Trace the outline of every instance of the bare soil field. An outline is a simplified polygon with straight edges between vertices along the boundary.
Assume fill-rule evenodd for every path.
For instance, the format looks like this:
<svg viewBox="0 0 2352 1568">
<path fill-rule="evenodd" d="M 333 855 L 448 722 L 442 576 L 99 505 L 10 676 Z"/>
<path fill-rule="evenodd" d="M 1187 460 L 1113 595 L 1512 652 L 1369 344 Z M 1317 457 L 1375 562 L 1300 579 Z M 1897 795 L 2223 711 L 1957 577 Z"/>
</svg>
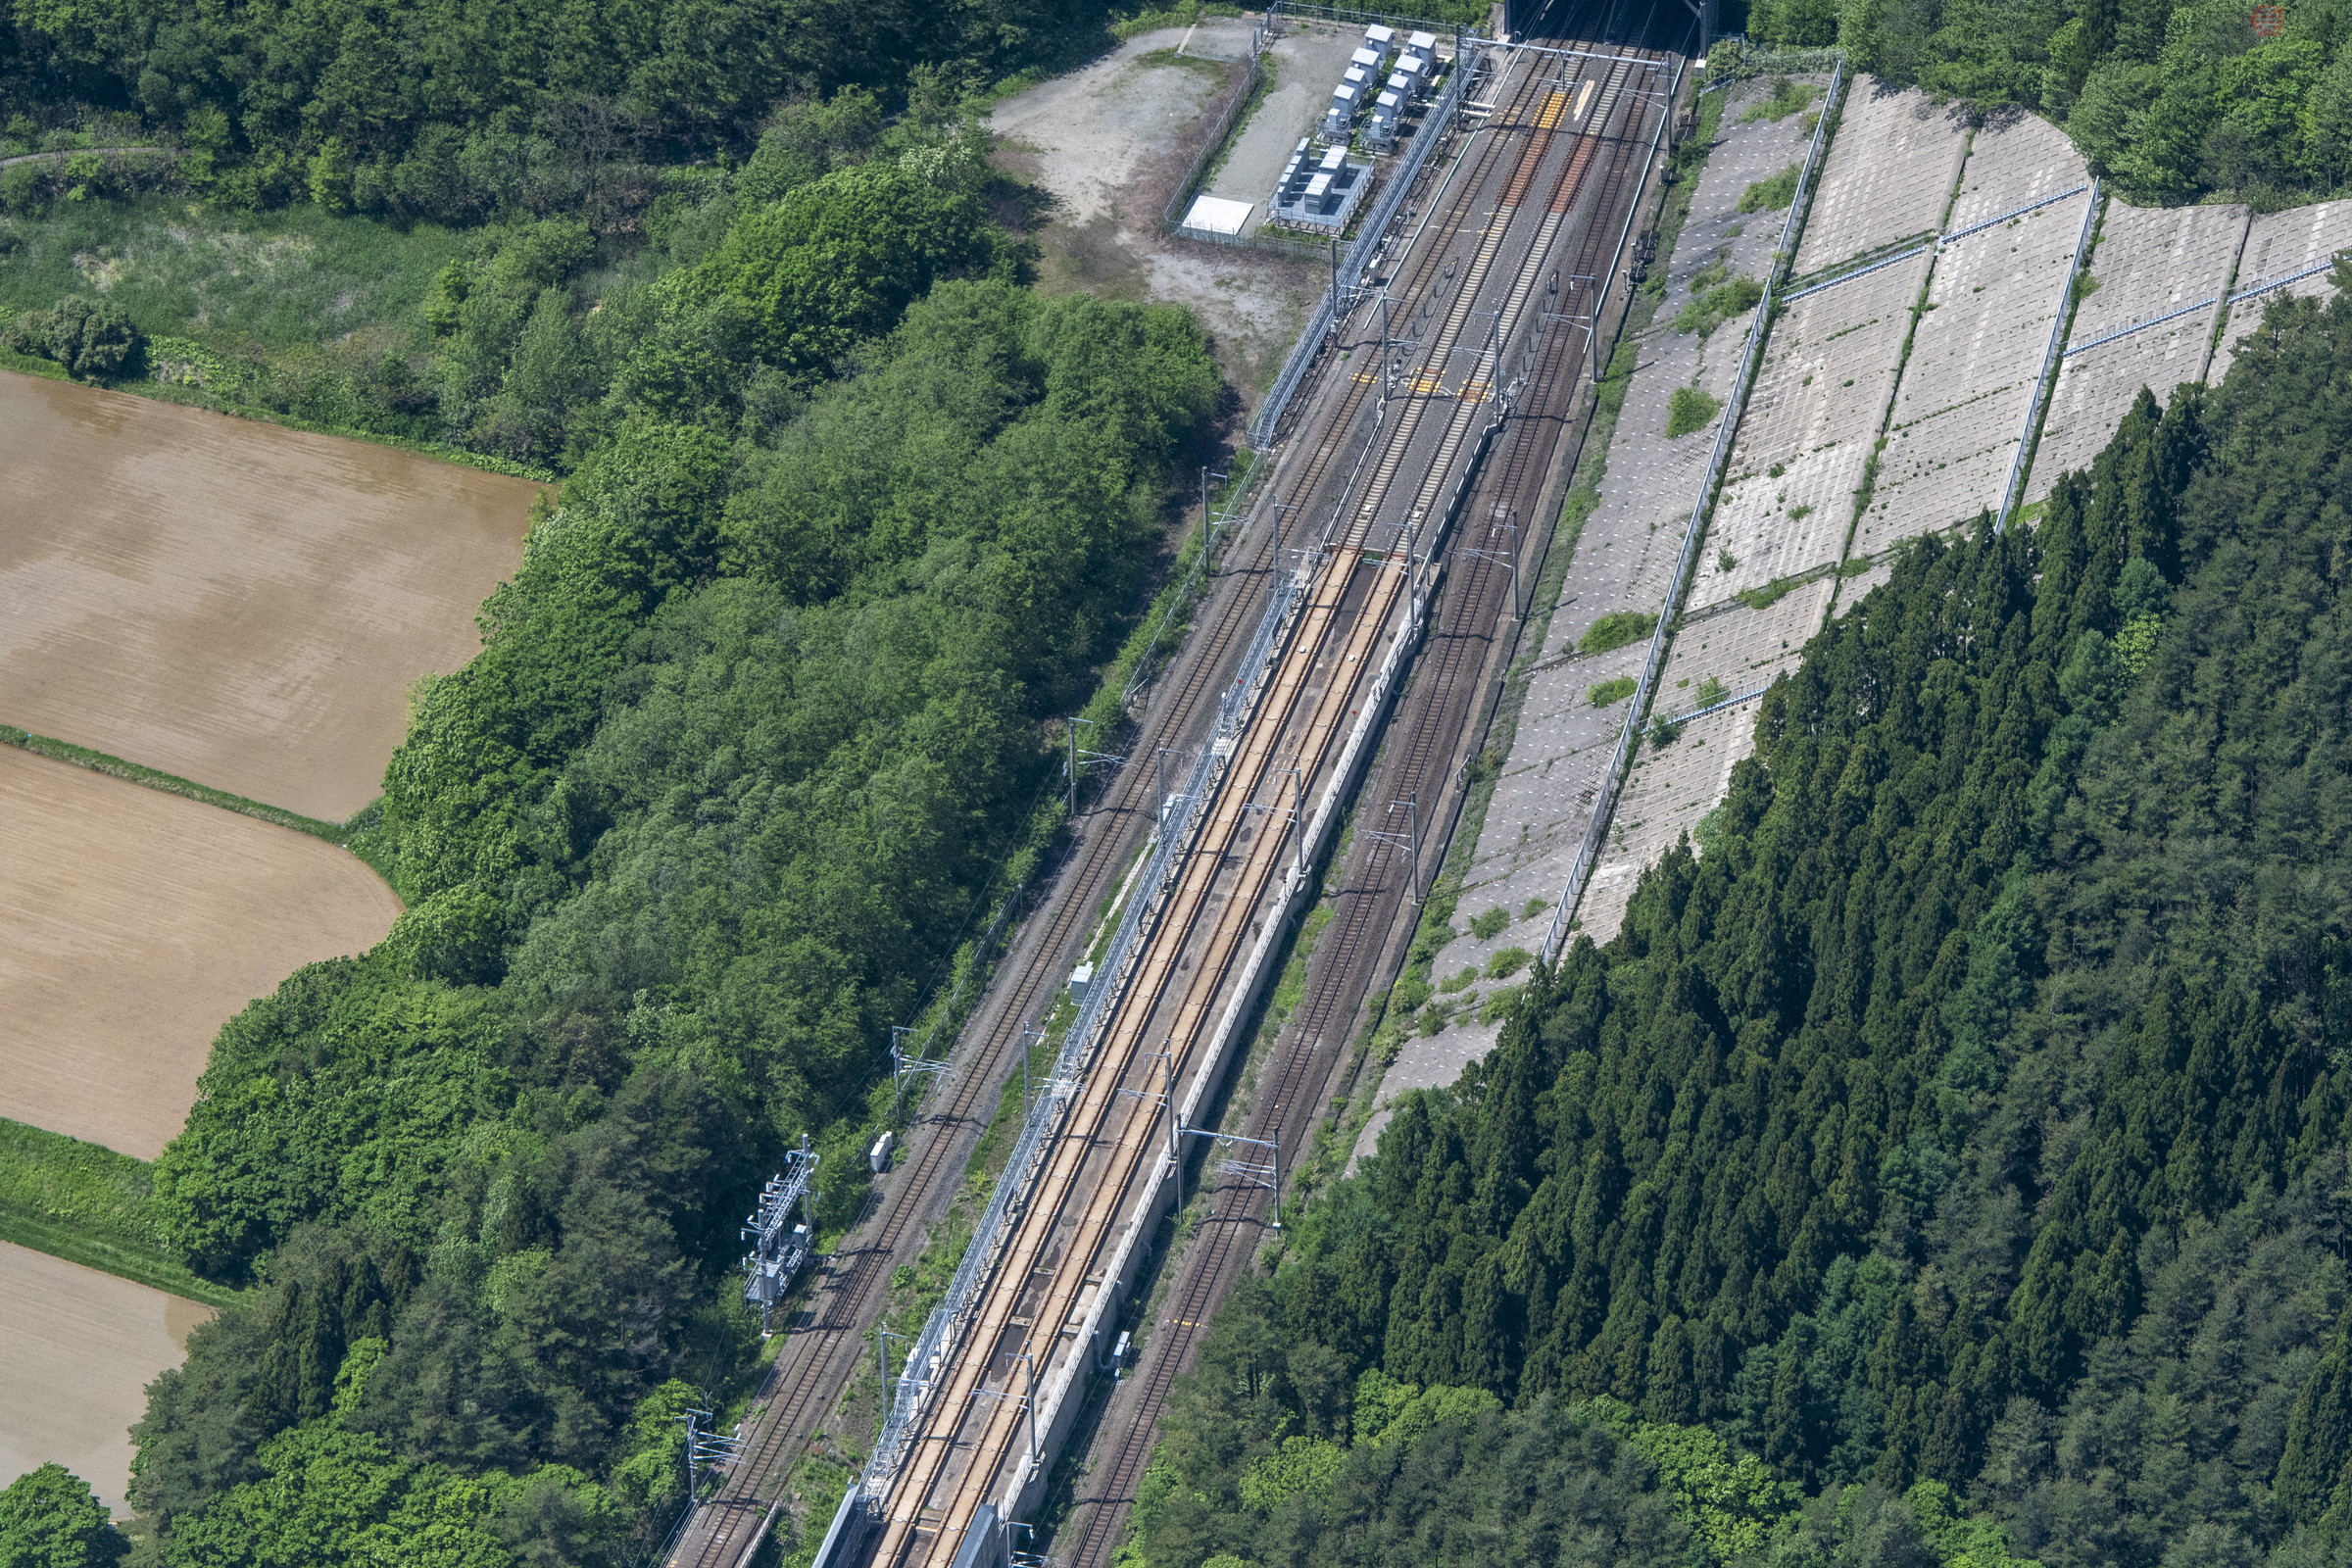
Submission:
<svg viewBox="0 0 2352 1568">
<path fill-rule="evenodd" d="M 460 667 L 480 646 L 473 615 L 490 589 L 516 567 L 535 484 L 371 444 L 310 434 L 93 388 L 0 371 L 0 720 L 328 821 L 346 820 L 378 794 L 383 765 L 406 729 L 408 690 L 421 674 Z"/>
<path fill-rule="evenodd" d="M 365 950 L 383 938 L 400 909 L 396 898 L 368 865 L 335 844 L 9 748 L 0 748 L 0 1115 L 151 1159 L 182 1126 L 214 1035 L 239 1008 L 306 962 Z"/>
<path fill-rule="evenodd" d="M 145 1412 L 144 1386 L 183 1358 L 188 1334 L 214 1315 L 213 1308 L 25 1249 L 0 1242 L 0 1486 L 42 1463 L 58 1462 L 88 1483 L 119 1517 L 127 1513 L 123 1500 L 132 1452 L 126 1429 Z"/>
<path fill-rule="evenodd" d="M 1004 100 L 992 111 L 989 127 L 1001 137 L 997 161 L 1054 199 L 1039 239 L 1044 287 L 1191 307 L 1212 337 L 1219 363 L 1248 405 L 1255 405 L 1298 333 L 1324 280 L 1321 270 L 1271 255 L 1171 237 L 1158 228 L 1162 209 L 1182 181 L 1245 68 L 1250 24 L 1240 19 L 1211 19 L 1195 27 L 1145 32 L 1095 63 Z"/>
</svg>

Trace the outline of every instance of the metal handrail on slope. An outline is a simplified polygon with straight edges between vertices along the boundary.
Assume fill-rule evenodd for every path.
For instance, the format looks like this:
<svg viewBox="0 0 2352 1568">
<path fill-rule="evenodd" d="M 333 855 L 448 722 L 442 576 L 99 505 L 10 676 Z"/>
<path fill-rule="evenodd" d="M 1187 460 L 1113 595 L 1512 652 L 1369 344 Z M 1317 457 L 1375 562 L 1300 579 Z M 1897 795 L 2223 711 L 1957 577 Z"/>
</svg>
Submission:
<svg viewBox="0 0 2352 1568">
<path fill-rule="evenodd" d="M 2313 275 L 2329 270 L 2341 256 L 2341 251 L 2323 262 L 2308 266 L 2298 270 L 2229 295 L 2229 303 L 2235 305 Z"/>
<path fill-rule="evenodd" d="M 2202 310 L 2207 310 L 2222 304 L 2222 296 L 2216 295 L 2200 301 L 2179 307 L 2155 317 L 2107 332 L 2088 340 L 2069 346 L 2063 350 L 2062 358 L 2070 358 L 2092 349 Z"/>
<path fill-rule="evenodd" d="M 2101 207 L 2099 184 L 2094 178 L 2087 187 L 2089 194 L 2079 235 L 2045 351 L 2045 355 L 2029 406 L 1995 528 L 2004 530 L 2016 511 L 2031 470 L 2031 464 L 2066 336 L 2072 320 L 2078 283 Z"/>
<path fill-rule="evenodd" d="M 2058 193 L 2037 198 L 2032 202 L 1962 228 L 1936 235 L 1932 238 L 1862 266 L 1822 277 L 1785 295 L 1782 302 L 1786 304 L 1862 277 L 1933 250 L 1938 252 L 1956 241 L 2089 189 L 2090 185 L 2079 185 Z"/>
<path fill-rule="evenodd" d="M 1568 920 L 1590 877 L 1662 665 L 1676 612 L 1703 535 L 1715 491 L 1727 460 L 1768 330 L 1777 291 L 1794 255 L 1795 240 L 1810 200 L 1824 146 L 1841 102 L 1847 62 L 1839 55 L 1766 283 L 1750 322 L 1740 368 L 1719 428 L 1672 579 L 1652 632 L 1649 650 L 1592 816 L 1551 921 L 1540 956 L 1544 963 L 1555 962 Z"/>
</svg>

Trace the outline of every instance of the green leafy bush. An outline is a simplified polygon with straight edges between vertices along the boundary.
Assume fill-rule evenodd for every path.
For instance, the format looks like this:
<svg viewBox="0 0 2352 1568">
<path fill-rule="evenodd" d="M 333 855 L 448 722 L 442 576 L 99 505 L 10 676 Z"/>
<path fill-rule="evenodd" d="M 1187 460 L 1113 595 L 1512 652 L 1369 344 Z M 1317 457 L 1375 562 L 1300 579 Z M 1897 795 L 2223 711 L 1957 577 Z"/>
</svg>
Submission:
<svg viewBox="0 0 2352 1568">
<path fill-rule="evenodd" d="M 81 1480 L 54 1462 L 24 1473 L 0 1492 L 0 1568 L 111 1568 L 128 1552 L 129 1543 L 113 1525 L 105 1507 Z"/>
<path fill-rule="evenodd" d="M 1762 298 L 1763 289 L 1760 280 L 1743 277 L 1733 277 L 1704 291 L 1687 303 L 1675 317 L 1675 331 L 1706 336 L 1728 319 L 1752 310 Z"/>
<path fill-rule="evenodd" d="M 1778 122 L 1810 106 L 1825 91 L 1821 83 L 1777 75 L 1772 82 L 1772 90 L 1765 98 L 1743 110 L 1740 118 L 1742 122 L 1762 121 Z M 1790 0 L 1778 0 L 1782 8 L 1788 7 Z M 1834 35 L 1821 42 L 1835 42 Z"/>
<path fill-rule="evenodd" d="M 75 294 L 48 309 L 21 312 L 0 334 L 0 341 L 15 352 L 55 361 L 79 380 L 104 380 L 122 372 L 139 355 L 142 339 L 123 312 L 110 301 L 91 301 Z"/>
<path fill-rule="evenodd" d="M 1496 907 L 1485 911 L 1471 919 L 1467 924 L 1471 935 L 1479 941 L 1491 940 L 1510 924 L 1510 916 L 1506 908 Z"/>
<path fill-rule="evenodd" d="M 1533 955 L 1523 948 L 1513 947 L 1501 950 L 1491 956 L 1484 969 L 1484 978 L 1491 979 L 1507 979 L 1532 962 Z"/>
<path fill-rule="evenodd" d="M 1597 708 L 1610 706 L 1632 696 L 1638 686 L 1638 680 L 1631 676 L 1621 676 L 1595 683 L 1589 688 L 1588 696 L 1591 705 Z"/>
<path fill-rule="evenodd" d="M 1790 164 L 1780 172 L 1749 184 L 1740 199 L 1739 210 L 1742 213 L 1777 210 L 1788 206 L 1794 195 L 1800 172 L 1799 165 Z"/>
<path fill-rule="evenodd" d="M 1669 397 L 1666 435 L 1672 440 L 1704 429 L 1712 422 L 1722 408 L 1721 400 L 1699 388 L 1687 386 L 1674 388 Z"/>
<path fill-rule="evenodd" d="M 1654 614 L 1632 611 L 1617 611 L 1599 616 L 1579 640 L 1578 653 L 1585 655 L 1605 653 L 1649 636 L 1655 628 L 1656 618 Z"/>
</svg>

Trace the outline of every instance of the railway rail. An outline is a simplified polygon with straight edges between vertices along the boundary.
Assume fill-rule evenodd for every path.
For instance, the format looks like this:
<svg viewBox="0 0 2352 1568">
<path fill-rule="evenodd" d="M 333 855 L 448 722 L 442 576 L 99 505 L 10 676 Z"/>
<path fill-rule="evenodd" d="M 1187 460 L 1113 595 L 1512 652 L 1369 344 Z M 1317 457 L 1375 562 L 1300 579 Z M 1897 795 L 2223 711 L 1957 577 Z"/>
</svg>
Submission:
<svg viewBox="0 0 2352 1568">
<path fill-rule="evenodd" d="M 1500 535 L 1539 515 L 1557 480 L 1564 436 L 1582 401 L 1625 232 L 1610 220 L 1631 212 L 1631 186 L 1650 157 L 1663 108 L 1631 93 L 1619 99 L 1615 123 L 1588 129 L 1598 146 L 1597 174 L 1565 273 L 1585 295 L 1590 330 L 1563 319 L 1542 335 L 1519 401 L 1465 512 L 1488 527 L 1468 526 L 1452 552 L 1434 625 L 1365 799 L 1430 805 L 1434 823 L 1447 819 L 1466 792 L 1455 758 L 1480 738 L 1509 641 L 1500 632 L 1521 592 L 1517 576 L 1540 570 L 1541 556 Z M 1422 858 L 1376 810 L 1333 884 L 1336 917 L 1318 942 L 1298 1011 L 1278 1039 L 1240 1130 L 1246 1141 L 1278 1144 L 1280 1167 L 1295 1170 L 1363 997 L 1383 969 Z M 1249 1266 L 1261 1238 L 1271 1195 L 1255 1182 L 1234 1181 L 1215 1188 L 1196 1241 L 1176 1263 L 1176 1277 L 1132 1379 L 1105 1421 L 1071 1520 L 1056 1543 L 1055 1559 L 1067 1568 L 1108 1568 L 1151 1453 L 1173 1383 L 1191 1367 L 1218 1303 Z M 1441 851 L 1447 835 L 1439 827 L 1425 843 Z M 1564 185 L 1567 207 L 1580 193 Z"/>
<path fill-rule="evenodd" d="M 1041 901 L 1042 931 L 1017 933 L 995 984 L 966 1030 L 893 1180 L 860 1234 L 823 1263 L 784 1346 L 756 1397 L 743 1447 L 715 1494 L 689 1513 L 665 1557 L 667 1568 L 741 1568 L 782 1511 L 788 1477 L 865 1360 L 868 1335 L 884 1304 L 894 1267 L 911 1260 L 928 1227 L 944 1214 L 1030 1028 L 1046 1013 L 1091 918 L 1157 819 L 1153 767 L 1120 767 L 1084 816 L 1084 830 Z M 1133 758 L 1193 750 L 1261 602 L 1256 591 L 1273 573 L 1285 506 L 1244 528 L 1195 631 L 1151 689 L 1129 752 Z M 1346 441 L 1320 443 L 1298 471 L 1282 475 L 1292 495 L 1311 497 L 1327 486 Z M 1372 406 L 1377 382 L 1350 378 L 1342 385 L 1328 422 L 1341 430 L 1355 428 Z M 1315 398 L 1341 359 L 1327 354 L 1308 391 Z"/>
<path fill-rule="evenodd" d="M 1080 942 L 1156 816 L 1152 768 L 1119 768 L 1083 815 L 1081 830 L 1051 881 L 1030 925 L 1015 934 L 996 983 L 977 1010 L 874 1213 L 847 1247 L 825 1260 L 756 1400 L 743 1448 L 715 1494 L 695 1507 L 665 1557 L 669 1568 L 740 1568 L 774 1524 L 790 1474 L 865 1360 L 871 1328 L 885 1303 L 894 1267 L 910 1260 L 959 1186 L 969 1155 L 1017 1062 L 1026 1032 L 1046 1013 Z M 1271 536 L 1263 528 L 1235 543 L 1241 561 L 1222 568 L 1197 630 L 1151 692 L 1131 749 L 1139 757 L 1192 745 L 1258 607 L 1252 588 L 1272 571 Z"/>
<path fill-rule="evenodd" d="M 1158 810 L 1148 764 L 1115 774 L 1057 876 L 1038 929 L 1019 938 L 1020 957 L 982 1007 L 898 1179 L 858 1246 L 833 1258 L 769 1378 L 745 1446 L 720 1494 L 698 1510 L 669 1561 L 699 1568 L 732 1568 L 747 1558 L 775 1516 L 785 1477 L 864 1358 L 866 1328 L 880 1308 L 891 1270 L 952 1196 L 972 1142 L 1017 1057 L 1026 1025 L 1044 1011 L 1085 922 L 1149 832 Z M 1194 962 L 1172 951 L 1152 980 L 1153 999 L 1175 1006 L 1198 1037 L 1261 895 L 1278 877 L 1285 832 L 1271 830 L 1255 797 L 1282 760 L 1304 768 L 1303 746 L 1269 752 L 1311 699 L 1319 760 L 1330 749 L 1350 684 L 1328 676 L 1351 663 L 1360 671 L 1412 581 L 1413 567 L 1387 562 L 1366 568 L 1341 549 L 1316 576 L 1293 648 L 1316 651 L 1287 662 L 1259 710 L 1283 720 L 1251 726 L 1202 837 L 1218 846 L 1181 890 L 1187 922 L 1214 911 L 1213 956 L 1184 989 L 1174 983 Z M 1396 530 L 1409 537 L 1424 521 L 1493 385 L 1444 375 L 1499 247 L 1485 246 L 1446 313 L 1435 390 L 1376 402 L 1380 375 L 1333 376 L 1341 357 L 1324 357 L 1317 422 L 1329 433 L 1276 479 L 1312 506 L 1335 495 L 1333 523 L 1355 475 L 1341 476 L 1340 462 L 1366 424 L 1383 457 L 1341 542 L 1359 547 L 1402 469 L 1426 404 L 1455 405 L 1410 517 Z M 1275 527 L 1252 525 L 1236 546 L 1246 558 L 1211 599 L 1201 627 L 1150 698 L 1132 756 L 1182 746 L 1199 731 L 1206 694 L 1221 692 L 1256 596 L 1250 590 L 1279 571 Z M 1152 1116 L 1134 1112 L 1148 1087 L 1105 1079 L 1084 1137 L 1064 1137 L 1074 1150 L 1122 1150 L 1121 1179 L 1097 1183 L 1100 1192 L 1123 1192 L 1146 1161 Z M 1424 215 L 1421 225 L 1463 218 L 1507 147 L 1508 115 L 1493 115 L 1446 179 L 1452 196 Z M 997 1387 L 975 1444 L 1003 1460 L 1019 1424 L 1019 1404 Z M 1586 106 L 1542 95 L 1543 76 L 1530 71 L 1515 88 L 1511 108 L 1558 122 Z M 1406 299 L 1440 285 L 1442 244 L 1407 254 Z M 903 1533 L 904 1543 L 956 1541 L 954 1511 Z M 1481 605 L 1498 569 L 1476 558 L 1464 579 Z M 1542 159 L 1522 156 L 1512 192 L 1522 204 Z M 1520 276 L 1506 308 L 1524 316 L 1533 291 L 1533 273 Z M 1218 871 L 1239 856 L 1243 887 L 1218 891 Z M 1003 1384 L 1004 1369 L 985 1367 L 964 1393 L 967 1406 L 990 1379 Z M 1555 190 L 1543 244 L 1567 213 Z M 1401 411 L 1392 429 L 1381 428 L 1391 403 Z M 1295 501 L 1260 516 L 1300 510 Z M 1559 350 L 1546 342 L 1544 371 Z"/>
<path fill-rule="evenodd" d="M 1488 438 L 1495 377 L 1542 287 L 1552 243 L 1583 192 L 1596 139 L 1574 134 L 1554 172 L 1548 158 L 1563 126 L 1612 122 L 1639 63 L 1618 57 L 1556 88 L 1534 69 L 1521 73 L 1504 118 L 1527 134 L 1490 137 L 1482 157 L 1510 158 L 1509 174 L 1468 260 L 1421 355 L 1418 383 L 1440 391 L 1402 399 L 1394 418 L 1377 418 L 1361 487 L 1341 486 L 1319 564 L 1298 578 L 1305 594 L 1246 723 L 1223 740 L 1214 793 L 1156 912 L 1155 930 L 1138 957 L 1081 1078 L 1067 1085 L 1068 1108 L 995 1261 L 995 1285 L 950 1346 L 909 1374 L 927 1391 L 917 1427 L 884 1460 L 876 1563 L 947 1562 L 989 1509 L 1031 1495 L 1039 1481 L 1038 1390 L 1044 1380 L 1069 1387 L 1088 1348 L 1073 1331 L 1118 1283 L 1103 1263 L 1122 1217 L 1181 1176 L 1173 1099 L 1178 1078 L 1197 1084 L 1214 1066 L 1212 1028 L 1249 939 L 1262 935 L 1268 895 L 1284 889 L 1284 907 L 1302 882 L 1296 846 L 1305 779 L 1323 780 L 1351 730 L 1347 721 L 1380 648 L 1417 635 L 1425 559 L 1450 515 L 1439 506 L 1472 443 Z M 1294 825 L 1286 833 L 1264 814 L 1272 781 L 1293 773 Z M 1519 220 L 1550 172 L 1550 195 L 1529 225 Z M 1481 356 L 1465 378 L 1452 378 L 1452 355 L 1466 349 Z M 1366 552 L 1383 529 L 1404 549 Z M 1486 186 L 1471 180 L 1455 200 L 1475 204 Z M 1480 314 L 1492 320 L 1482 346 L 1470 334 Z M 1491 311 L 1479 312 L 1492 280 L 1501 289 Z M 1506 252 L 1521 260 L 1496 276 Z"/>
</svg>

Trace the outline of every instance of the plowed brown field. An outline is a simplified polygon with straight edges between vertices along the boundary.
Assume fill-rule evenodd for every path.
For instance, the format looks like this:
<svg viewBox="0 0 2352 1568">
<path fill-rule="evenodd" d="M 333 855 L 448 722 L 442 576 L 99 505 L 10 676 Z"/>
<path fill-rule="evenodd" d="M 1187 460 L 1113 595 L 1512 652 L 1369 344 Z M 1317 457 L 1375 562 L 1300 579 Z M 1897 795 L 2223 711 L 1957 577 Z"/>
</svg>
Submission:
<svg viewBox="0 0 2352 1568">
<path fill-rule="evenodd" d="M 516 567 L 534 484 L 367 443 L 318 436 L 93 388 L 0 371 L 0 720 L 326 820 L 344 821 L 377 794 L 382 768 L 405 729 L 407 692 L 421 674 L 458 668 L 479 648 L 474 613 L 490 590 Z"/>
<path fill-rule="evenodd" d="M 382 939 L 400 909 L 396 898 L 369 867 L 339 846 L 237 814 L 0 746 L 0 1115 L 151 1159 L 182 1125 L 214 1035 L 238 1009 L 307 961 L 363 951 Z"/>
<path fill-rule="evenodd" d="M 144 1413 L 144 1385 L 183 1358 L 188 1333 L 214 1315 L 212 1308 L 38 1252 L 0 1242 L 0 1486 L 44 1462 L 59 1462 L 83 1479 L 120 1517 L 132 1450 L 126 1429 Z"/>
</svg>

